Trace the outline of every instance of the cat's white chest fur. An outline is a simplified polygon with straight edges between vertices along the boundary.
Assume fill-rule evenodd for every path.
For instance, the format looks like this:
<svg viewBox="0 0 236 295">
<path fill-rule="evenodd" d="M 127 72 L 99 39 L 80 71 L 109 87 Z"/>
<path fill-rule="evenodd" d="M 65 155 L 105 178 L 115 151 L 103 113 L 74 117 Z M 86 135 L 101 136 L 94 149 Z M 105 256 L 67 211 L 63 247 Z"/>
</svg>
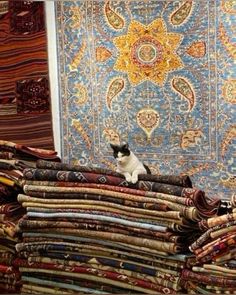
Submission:
<svg viewBox="0 0 236 295">
<path fill-rule="evenodd" d="M 118 153 L 117 162 L 117 172 L 123 174 L 128 182 L 136 183 L 138 180 L 138 175 L 141 174 L 146 174 L 147 172 L 145 168 L 142 163 L 139 160 L 133 153 L 131 151 L 129 156 L 123 156 L 122 153 Z"/>
</svg>

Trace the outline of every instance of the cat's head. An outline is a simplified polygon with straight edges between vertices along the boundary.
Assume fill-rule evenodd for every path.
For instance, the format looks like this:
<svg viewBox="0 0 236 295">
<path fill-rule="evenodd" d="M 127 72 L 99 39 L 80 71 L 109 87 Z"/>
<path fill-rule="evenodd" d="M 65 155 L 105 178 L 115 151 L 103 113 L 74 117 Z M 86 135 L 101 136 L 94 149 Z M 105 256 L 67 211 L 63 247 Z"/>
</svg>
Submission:
<svg viewBox="0 0 236 295">
<path fill-rule="evenodd" d="M 121 164 L 126 162 L 127 161 L 129 156 L 130 156 L 130 152 L 128 143 L 127 143 L 119 145 L 111 144 L 110 145 L 113 150 L 113 155 L 117 162 Z"/>
</svg>

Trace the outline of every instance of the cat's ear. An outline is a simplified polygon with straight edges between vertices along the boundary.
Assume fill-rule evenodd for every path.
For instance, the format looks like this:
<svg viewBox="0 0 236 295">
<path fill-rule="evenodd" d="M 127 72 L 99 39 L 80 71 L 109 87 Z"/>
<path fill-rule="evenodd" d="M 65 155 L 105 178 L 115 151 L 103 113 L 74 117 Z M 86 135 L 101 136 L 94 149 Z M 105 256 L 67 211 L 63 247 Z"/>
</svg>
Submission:
<svg viewBox="0 0 236 295">
<path fill-rule="evenodd" d="M 126 150 L 130 149 L 129 148 L 129 147 L 128 143 L 125 143 L 122 148 Z"/>
<path fill-rule="evenodd" d="M 116 149 L 116 145 L 112 144 L 113 143 L 110 143 L 110 147 L 114 150 Z"/>
</svg>

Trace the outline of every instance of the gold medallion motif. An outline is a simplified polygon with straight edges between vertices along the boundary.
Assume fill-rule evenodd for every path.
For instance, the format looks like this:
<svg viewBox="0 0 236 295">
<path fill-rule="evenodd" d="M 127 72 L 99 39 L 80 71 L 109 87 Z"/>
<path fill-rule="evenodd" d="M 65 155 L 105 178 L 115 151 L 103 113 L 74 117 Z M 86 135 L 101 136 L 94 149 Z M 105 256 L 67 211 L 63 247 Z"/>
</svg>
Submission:
<svg viewBox="0 0 236 295">
<path fill-rule="evenodd" d="M 182 68 L 183 64 L 181 58 L 177 55 L 176 50 L 179 46 L 182 40 L 182 35 L 177 33 L 168 33 L 166 27 L 164 20 L 162 18 L 158 18 L 150 24 L 146 26 L 136 21 L 131 21 L 127 34 L 114 38 L 114 43 L 119 51 L 119 55 L 113 69 L 118 71 L 127 72 L 129 80 L 132 85 L 136 85 L 146 80 L 148 80 L 161 86 L 165 83 L 168 73 L 175 70 Z"/>
</svg>

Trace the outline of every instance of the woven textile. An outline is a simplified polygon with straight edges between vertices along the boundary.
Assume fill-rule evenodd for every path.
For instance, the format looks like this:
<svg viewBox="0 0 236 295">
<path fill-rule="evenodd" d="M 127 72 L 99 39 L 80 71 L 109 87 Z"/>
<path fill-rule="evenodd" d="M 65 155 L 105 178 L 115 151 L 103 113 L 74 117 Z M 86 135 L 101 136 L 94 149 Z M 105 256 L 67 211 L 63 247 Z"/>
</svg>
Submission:
<svg viewBox="0 0 236 295">
<path fill-rule="evenodd" d="M 78 172 L 91 172 L 100 174 L 111 175 L 120 177 L 124 178 L 125 177 L 121 174 L 116 172 L 115 171 L 104 168 L 88 166 L 82 166 L 63 163 L 50 162 L 48 161 L 42 160 L 38 160 L 37 163 L 37 168 L 44 169 L 58 170 Z M 160 183 L 164 183 L 177 186 L 188 187 L 192 187 L 192 184 L 190 179 L 189 176 L 185 175 L 181 176 L 173 175 L 139 175 L 138 178 L 140 180 L 147 180 Z"/>
<path fill-rule="evenodd" d="M 57 153 L 53 150 L 46 150 L 27 146 L 8 141 L 0 140 L 0 293 L 20 293 L 22 284 L 21 275 L 18 267 L 13 266 L 14 259 L 17 257 L 16 248 L 16 244 L 22 241 L 22 237 L 18 223 L 26 212 L 24 208 L 17 200 L 17 196 L 19 193 L 23 193 L 23 185 L 22 183 L 23 169 L 27 167 L 36 167 L 36 159 L 61 160 L 57 157 Z"/>
<path fill-rule="evenodd" d="M 197 263 L 207 263 L 219 253 L 223 253 L 227 248 L 235 245 L 235 234 L 233 226 L 228 233 L 226 227 L 218 225 L 223 221 L 229 225 L 228 218 L 218 215 L 222 204 L 220 200 L 207 197 L 203 191 L 196 188 L 192 188 L 190 179 L 185 176 L 142 175 L 136 184 L 131 184 L 126 181 L 123 176 L 105 168 L 59 163 L 50 163 L 40 159 L 35 168 L 26 168 L 23 172 L 23 189 L 25 194 L 18 194 L 18 202 L 26 209 L 26 213 L 19 223 L 19 228 L 22 233 L 22 242 L 17 244 L 18 259 L 13 261 L 21 270 L 23 281 L 23 286 L 22 290 L 36 292 L 46 292 L 51 284 L 64 292 L 87 289 L 99 292 L 107 290 L 109 285 L 114 287 L 114 292 L 121 293 L 125 292 L 132 293 L 137 292 L 148 293 L 159 292 L 169 294 L 183 292 L 183 287 L 188 290 L 194 284 L 194 280 L 189 279 L 183 284 L 182 280 L 187 271 Z M 207 240 L 214 235 L 216 239 L 215 243 L 204 244 L 201 250 L 198 246 L 205 242 L 203 235 Z M 194 252 L 195 256 L 188 252 L 190 246 L 194 241 L 198 247 Z M 213 224 L 217 224 L 213 231 L 206 234 L 201 233 Z M 90 283 L 86 285 L 80 283 L 83 279 Z M 219 270 L 210 270 L 215 276 Z M 198 272 L 203 270 L 197 266 Z M 205 288 L 203 284 L 198 288 Z M 63 284 L 59 278 L 63 278 Z M 192 272 L 196 271 L 193 267 Z"/>
<path fill-rule="evenodd" d="M 179 253 L 187 251 L 188 246 L 194 238 L 195 232 L 199 232 L 198 223 L 207 211 L 211 217 L 217 211 L 217 199 L 210 204 L 202 191 L 191 187 L 191 181 L 188 176 L 160 175 L 141 175 L 137 185 L 129 184 L 123 176 L 105 168 L 58 163 L 50 163 L 39 159 L 36 168 L 26 168 L 23 172 L 23 188 L 25 194 L 18 194 L 18 202 L 26 209 L 26 213 L 19 223 L 19 229 L 22 233 L 22 242 L 16 245 L 19 259 L 14 261 L 15 265 L 19 267 L 22 274 L 23 291 L 36 293 L 40 291 L 45 293 L 51 285 L 64 292 L 88 289 L 97 292 L 108 290 L 111 285 L 116 293 L 133 292 L 149 293 L 158 292 L 171 294 L 182 290 L 179 280 L 180 273 L 186 262 L 189 255 Z M 83 279 L 90 283 L 86 286 L 80 283 Z M 155 192 L 156 188 L 162 192 Z M 63 278 L 63 284 L 59 278 Z"/>
<path fill-rule="evenodd" d="M 43 2 L 26 1 L 16 0 L 5 1 L 5 10 L 1 12 L 0 23 L 1 30 L 0 33 L 0 117 L 0 138 L 35 147 L 53 149 L 52 118 L 50 106 L 50 99 L 48 73 L 47 54 L 47 41 L 44 14 L 44 6 Z"/>
<path fill-rule="evenodd" d="M 235 121 L 236 117 L 235 104 L 235 46 L 234 41 L 235 9 L 234 0 L 200 0 L 182 1 L 162 0 L 140 1 L 84 1 L 58 1 L 56 17 L 59 59 L 59 68 L 61 91 L 60 95 L 62 143 L 63 160 L 74 164 L 85 165 L 91 164 L 114 168 L 109 142 L 127 141 L 136 154 L 154 171 L 160 174 L 183 174 L 191 176 L 194 185 L 202 189 L 211 197 L 229 198 L 235 190 L 234 170 L 235 164 Z"/>
<path fill-rule="evenodd" d="M 184 269 L 181 275 L 182 286 L 187 289 L 188 293 L 199 294 L 210 294 L 214 293 L 227 294 L 234 294 L 236 289 L 236 272 L 235 255 L 236 233 L 236 222 L 233 214 L 224 214 L 226 215 L 212 217 L 207 219 L 203 223 L 205 232 L 197 239 L 192 244 L 189 248 L 195 254 L 196 259 L 189 269 Z"/>
</svg>

